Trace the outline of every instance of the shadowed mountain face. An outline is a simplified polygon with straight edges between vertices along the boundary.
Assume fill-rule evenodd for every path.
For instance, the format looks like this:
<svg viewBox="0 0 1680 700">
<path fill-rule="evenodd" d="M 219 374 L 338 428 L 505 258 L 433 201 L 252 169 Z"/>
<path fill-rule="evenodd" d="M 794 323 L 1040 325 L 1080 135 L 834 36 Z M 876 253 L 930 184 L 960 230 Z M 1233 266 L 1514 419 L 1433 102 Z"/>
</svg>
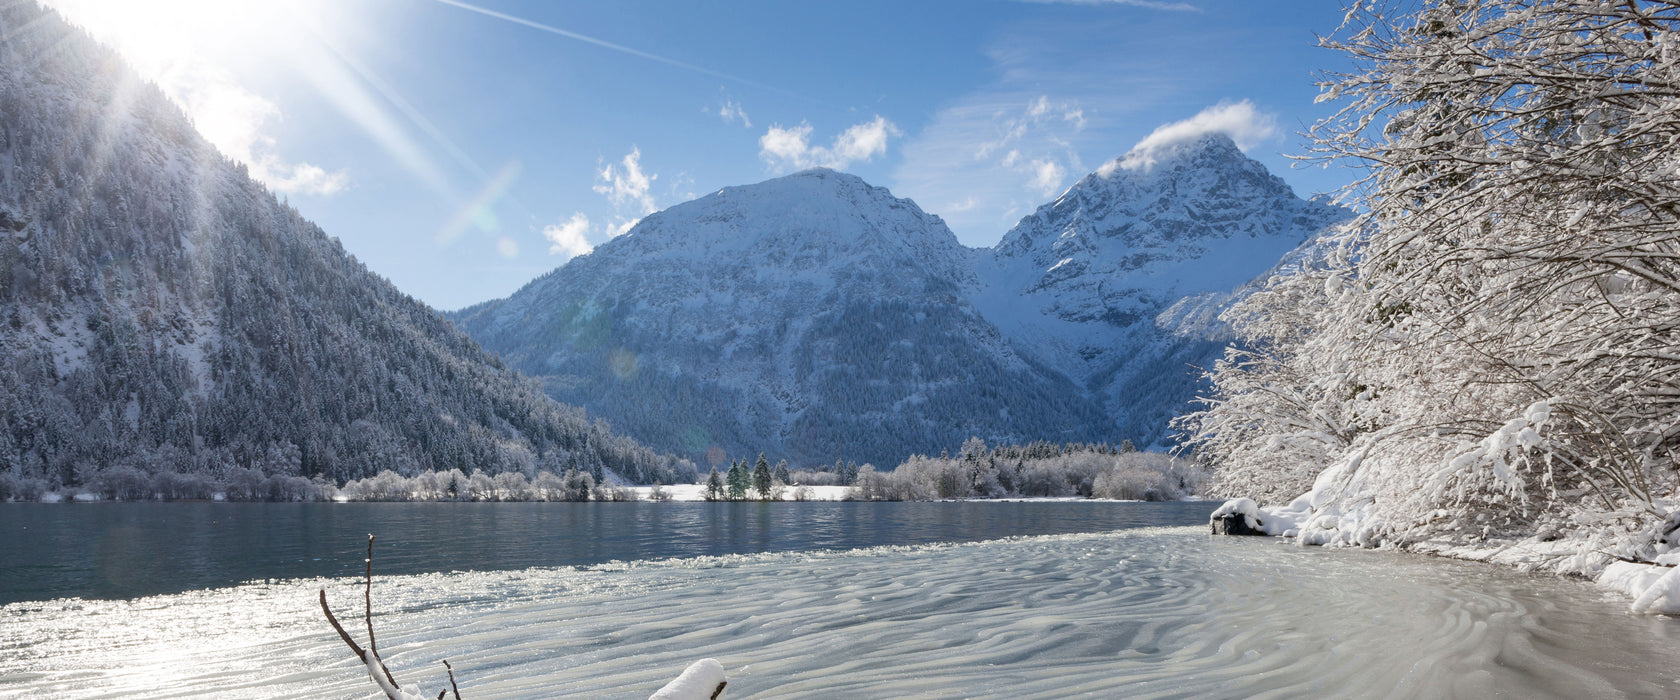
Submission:
<svg viewBox="0 0 1680 700">
<path fill-rule="evenodd" d="M 1345 210 L 1297 198 L 1284 182 L 1247 157 L 1225 135 L 1210 135 L 1158 149 L 1147 159 L 1120 159 L 1089 175 L 1013 228 L 978 266 L 983 283 L 973 302 L 1020 348 L 1067 375 L 1105 406 L 1120 433 L 1141 444 L 1164 444 L 1166 422 L 1201 385 L 1196 372 L 1220 354 L 1228 338 L 1213 318 L 1241 293 L 1241 288 L 1326 226 L 1347 216 Z"/>
<path fill-rule="evenodd" d="M 1193 366 L 1222 350 L 1225 339 L 1208 320 L 1243 285 L 1338 214 L 1332 209 L 1303 201 L 1222 136 L 1168 148 L 1150 168 L 1111 168 L 1088 177 L 1012 230 L 994 251 L 961 246 L 939 218 L 856 177 L 820 169 L 719 192 L 649 216 L 626 234 L 540 278 L 510 297 L 453 313 L 460 326 L 514 367 L 537 377 L 559 401 L 583 405 L 639 439 L 690 455 L 766 453 L 807 464 L 845 458 L 891 466 L 910 454 L 954 450 L 971 434 L 993 441 L 1162 441 L 1166 422 L 1197 388 Z"/>
<path fill-rule="evenodd" d="M 202 141 L 185 116 L 153 86 L 140 82 L 116 56 L 30 1 L 0 7 L 0 349 L 0 475 L 69 485 L 107 478 L 151 478 L 167 472 L 225 475 L 236 468 L 273 476 L 360 478 L 384 469 L 489 471 L 580 468 L 667 481 L 692 473 L 692 465 L 652 451 L 586 420 L 582 409 L 553 404 L 535 384 L 506 369 L 438 314 L 368 271 L 339 245 Z"/>
</svg>

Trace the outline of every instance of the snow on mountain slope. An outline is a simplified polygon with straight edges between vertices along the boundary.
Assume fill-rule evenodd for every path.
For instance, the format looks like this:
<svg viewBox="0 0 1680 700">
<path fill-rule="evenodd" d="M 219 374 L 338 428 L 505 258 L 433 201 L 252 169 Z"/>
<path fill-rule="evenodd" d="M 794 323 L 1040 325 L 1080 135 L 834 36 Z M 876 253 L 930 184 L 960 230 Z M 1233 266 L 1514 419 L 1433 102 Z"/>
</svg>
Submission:
<svg viewBox="0 0 1680 700">
<path fill-rule="evenodd" d="M 579 469 L 620 472 L 641 481 L 692 476 L 692 464 L 659 454 L 589 422 L 581 410 L 554 404 L 531 382 L 509 371 L 432 310 L 367 270 L 332 239 L 214 150 L 158 89 L 141 81 L 115 54 L 32 1 L 0 4 L 0 302 L 0 489 L 20 479 L 50 487 L 79 486 L 132 496 L 185 475 L 280 477 L 360 478 L 387 468 L 407 473 L 436 468 L 487 472 Z"/>
<path fill-rule="evenodd" d="M 512 296 L 455 313 L 460 326 L 515 367 L 541 378 L 553 397 L 582 404 L 638 438 L 698 456 L 716 448 L 734 457 L 764 451 L 805 463 L 855 458 L 892 466 L 909 454 L 953 448 L 971 434 L 995 440 L 1093 440 L 1114 438 L 1100 409 L 1067 380 L 1017 352 L 969 303 L 977 252 L 963 247 L 939 218 L 856 177 L 819 168 L 749 186 L 735 187 L 650 215 L 627 233 L 529 284 Z"/>
<path fill-rule="evenodd" d="M 1204 365 L 1219 353 L 1227 338 L 1214 319 L 1244 286 L 1325 226 L 1347 215 L 1341 209 L 1298 199 L 1285 183 L 1242 153 L 1227 136 L 1216 134 L 1161 148 L 1149 162 L 1119 159 L 1090 175 L 1014 227 L 978 266 L 982 283 L 972 296 L 974 305 L 1023 351 L 1068 375 L 1102 401 L 1122 432 L 1149 445 L 1165 439 L 1165 422 L 1193 393 L 1198 383 L 1192 365 Z"/>
</svg>

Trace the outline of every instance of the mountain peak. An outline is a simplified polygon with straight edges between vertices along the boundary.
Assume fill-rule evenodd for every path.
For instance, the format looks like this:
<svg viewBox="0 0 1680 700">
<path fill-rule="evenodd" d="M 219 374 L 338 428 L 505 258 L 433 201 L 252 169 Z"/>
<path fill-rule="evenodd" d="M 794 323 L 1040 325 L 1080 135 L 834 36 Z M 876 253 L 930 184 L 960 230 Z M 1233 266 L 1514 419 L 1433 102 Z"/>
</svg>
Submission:
<svg viewBox="0 0 1680 700">
<path fill-rule="evenodd" d="M 959 267 L 963 249 L 941 219 L 924 211 L 911 200 L 895 197 L 888 189 L 871 185 L 855 175 L 818 167 L 747 185 L 726 187 L 711 194 L 646 216 L 625 236 L 602 245 L 615 257 L 680 254 L 692 257 L 738 255 L 752 258 L 786 256 L 811 265 L 834 255 L 877 253 L 913 257 L 929 257 Z"/>
<path fill-rule="evenodd" d="M 689 206 L 702 204 L 714 199 L 729 200 L 766 198 L 785 201 L 790 197 L 815 197 L 846 201 L 856 206 L 873 206 L 876 202 L 889 201 L 910 202 L 895 197 L 886 188 L 873 185 L 856 175 L 819 166 L 751 184 L 726 187 L 708 196 L 672 207 L 673 210 Z"/>
<path fill-rule="evenodd" d="M 1146 140 L 1123 156 L 1111 161 L 1098 170 L 1097 174 L 1105 178 L 1111 177 L 1118 171 L 1149 173 L 1162 166 L 1198 168 L 1221 162 L 1240 162 L 1249 160 L 1231 137 L 1223 132 L 1211 132 L 1192 137 L 1153 143 Z"/>
</svg>

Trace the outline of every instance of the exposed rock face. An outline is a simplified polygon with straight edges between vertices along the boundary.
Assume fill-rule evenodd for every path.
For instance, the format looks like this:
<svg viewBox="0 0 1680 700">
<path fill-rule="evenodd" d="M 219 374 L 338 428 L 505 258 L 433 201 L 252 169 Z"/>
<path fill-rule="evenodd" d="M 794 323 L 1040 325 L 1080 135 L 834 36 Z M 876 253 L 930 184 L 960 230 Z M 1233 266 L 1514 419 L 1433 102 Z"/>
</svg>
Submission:
<svg viewBox="0 0 1680 700">
<path fill-rule="evenodd" d="M 1223 349 L 1230 335 L 1216 320 L 1218 313 L 1247 292 L 1242 288 L 1326 226 L 1348 215 L 1345 210 L 1298 198 L 1283 181 L 1243 154 L 1228 137 L 1217 134 L 1162 148 L 1148 162 L 1117 160 L 1089 175 L 1014 227 L 979 266 L 982 282 L 974 303 L 1016 346 L 1066 374 L 1104 405 L 1120 432 L 1141 445 L 1164 445 L 1167 421 L 1201 385 L 1192 366 L 1207 366 Z"/>
</svg>

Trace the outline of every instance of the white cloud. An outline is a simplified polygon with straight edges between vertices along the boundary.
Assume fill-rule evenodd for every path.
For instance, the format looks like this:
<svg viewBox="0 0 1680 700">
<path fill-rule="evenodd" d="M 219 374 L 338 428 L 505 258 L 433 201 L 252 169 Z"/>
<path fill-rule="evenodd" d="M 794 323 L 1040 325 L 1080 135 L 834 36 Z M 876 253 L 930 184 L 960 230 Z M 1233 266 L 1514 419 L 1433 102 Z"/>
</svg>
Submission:
<svg viewBox="0 0 1680 700">
<path fill-rule="evenodd" d="M 733 123 L 738 119 L 744 128 L 751 128 L 752 124 L 747 114 L 738 102 L 726 100 L 722 106 L 717 110 L 717 115 L 722 118 L 725 123 Z"/>
<path fill-rule="evenodd" d="M 1066 170 L 1057 162 L 1053 160 L 1039 160 L 1032 163 L 1033 178 L 1030 184 L 1042 194 L 1048 197 L 1057 193 L 1066 175 Z"/>
<path fill-rule="evenodd" d="M 658 210 L 650 191 L 653 183 L 659 175 L 645 173 L 639 162 L 641 155 L 638 147 L 633 147 L 632 151 L 623 158 L 618 165 L 608 164 L 597 172 L 597 183 L 592 187 L 593 191 L 605 195 L 616 208 L 635 207 L 637 215 L 645 215 Z"/>
<path fill-rule="evenodd" d="M 562 255 L 567 259 L 590 253 L 594 248 L 587 240 L 586 236 L 591 224 L 584 213 L 575 213 L 571 218 L 559 224 L 552 224 L 545 227 L 541 233 L 551 243 L 549 254 Z"/>
<path fill-rule="evenodd" d="M 630 217 L 618 217 L 607 229 L 609 236 L 615 238 L 623 235 L 629 232 L 636 224 L 640 223 L 642 217 L 628 218 Z"/>
<path fill-rule="evenodd" d="M 251 170 L 257 177 L 279 192 L 319 195 L 330 195 L 342 190 L 348 185 L 349 177 L 344 171 L 328 172 L 321 168 L 307 163 L 286 164 L 273 157 L 263 158 L 260 166 L 251 166 Z"/>
<path fill-rule="evenodd" d="M 784 128 L 779 125 L 772 125 L 760 140 L 761 157 L 770 162 L 782 161 L 797 167 L 810 167 L 806 164 L 811 148 L 807 140 L 814 128 L 806 123 L 792 128 Z"/>
<path fill-rule="evenodd" d="M 519 247 L 516 241 L 508 237 L 504 236 L 499 238 L 496 245 L 498 253 L 507 259 L 517 259 L 519 252 Z"/>
<path fill-rule="evenodd" d="M 1152 165 L 1162 150 L 1176 144 L 1192 141 L 1208 134 L 1221 133 L 1230 137 L 1240 149 L 1246 151 L 1279 135 L 1275 115 L 1259 111 L 1248 99 L 1237 102 L 1221 102 L 1200 112 L 1191 118 L 1162 125 L 1136 144 L 1117 164 L 1128 169 L 1146 168 Z M 1111 173 L 1116 164 L 1111 162 L 1102 169 Z"/>
<path fill-rule="evenodd" d="M 1179 2 L 1160 0 L 1024 0 L 1040 4 L 1054 4 L 1058 3 L 1092 5 L 1116 5 L 1166 11 L 1194 12 L 1199 13 L 1203 11 L 1201 7 L 1185 2 Z"/>
<path fill-rule="evenodd" d="M 773 124 L 760 139 L 760 157 L 776 170 L 802 169 L 820 166 L 841 170 L 858 161 L 867 162 L 886 152 L 890 138 L 901 136 L 902 132 L 891 122 L 878 115 L 873 120 L 853 125 L 838 135 L 829 147 L 813 146 L 808 142 L 814 128 L 807 123 L 788 128 Z"/>
</svg>

